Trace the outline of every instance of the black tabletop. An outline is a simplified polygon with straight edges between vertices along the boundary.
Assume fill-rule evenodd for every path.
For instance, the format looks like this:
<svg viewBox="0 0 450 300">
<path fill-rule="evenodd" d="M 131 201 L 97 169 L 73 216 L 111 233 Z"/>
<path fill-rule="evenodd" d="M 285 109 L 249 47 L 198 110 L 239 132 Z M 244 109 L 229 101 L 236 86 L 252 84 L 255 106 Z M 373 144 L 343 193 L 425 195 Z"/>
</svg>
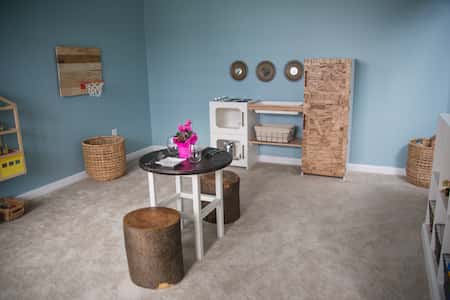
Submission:
<svg viewBox="0 0 450 300">
<path fill-rule="evenodd" d="M 151 152 L 141 157 L 139 161 L 140 166 L 144 171 L 167 175 L 189 175 L 207 173 L 222 169 L 229 165 L 232 161 L 232 155 L 226 152 L 226 151 L 215 148 L 208 147 L 202 151 L 202 158 L 200 162 L 195 163 L 191 162 L 187 159 L 178 165 L 172 168 L 168 167 L 164 167 L 154 163 L 157 161 L 169 156 L 177 156 L 175 155 L 170 155 L 167 149 L 160 150 Z"/>
</svg>

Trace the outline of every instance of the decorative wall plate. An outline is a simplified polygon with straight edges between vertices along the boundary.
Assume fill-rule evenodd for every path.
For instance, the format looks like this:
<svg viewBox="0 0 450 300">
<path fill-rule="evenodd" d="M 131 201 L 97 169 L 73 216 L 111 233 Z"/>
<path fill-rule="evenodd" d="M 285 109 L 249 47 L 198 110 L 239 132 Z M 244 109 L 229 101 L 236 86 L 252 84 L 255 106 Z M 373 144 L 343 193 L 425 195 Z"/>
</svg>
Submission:
<svg viewBox="0 0 450 300">
<path fill-rule="evenodd" d="M 303 73 L 303 69 L 302 65 L 299 61 L 295 60 L 292 60 L 287 63 L 285 67 L 285 75 L 288 80 L 293 81 L 297 81 L 301 78 Z"/>
<path fill-rule="evenodd" d="M 245 78 L 247 75 L 247 66 L 245 62 L 241 61 L 236 61 L 232 63 L 230 69 L 230 74 L 232 77 L 234 79 L 239 81 L 245 79 Z"/>
<path fill-rule="evenodd" d="M 270 81 L 274 78 L 275 74 L 275 68 L 272 62 L 268 61 L 263 61 L 259 63 L 256 69 L 256 73 L 258 78 L 262 81 L 266 82 Z"/>
</svg>

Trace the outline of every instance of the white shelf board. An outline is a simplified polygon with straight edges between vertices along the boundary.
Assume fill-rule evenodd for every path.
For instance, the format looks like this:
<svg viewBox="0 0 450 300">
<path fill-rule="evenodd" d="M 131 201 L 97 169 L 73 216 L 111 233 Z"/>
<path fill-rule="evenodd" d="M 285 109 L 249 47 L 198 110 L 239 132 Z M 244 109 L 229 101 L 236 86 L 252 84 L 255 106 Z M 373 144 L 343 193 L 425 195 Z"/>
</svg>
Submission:
<svg viewBox="0 0 450 300">
<path fill-rule="evenodd" d="M 425 264 L 426 271 L 428 279 L 430 294 L 432 300 L 442 300 L 444 299 L 443 295 L 443 291 L 442 286 L 438 284 L 437 275 L 437 267 L 436 263 L 431 246 L 430 239 L 431 241 L 430 235 L 427 224 L 423 224 L 421 233 L 424 252 Z"/>
<path fill-rule="evenodd" d="M 262 114 L 269 114 L 286 115 L 298 115 L 301 113 L 299 112 L 284 111 L 266 110 L 255 110 L 255 113 Z"/>
<path fill-rule="evenodd" d="M 449 126 L 450 128 L 450 114 L 447 113 L 443 113 L 440 115 L 443 120 L 446 121 L 448 127 Z"/>
<path fill-rule="evenodd" d="M 436 187 L 439 187 L 439 181 L 440 173 L 437 171 L 433 171 L 432 174 L 432 183 L 434 183 Z"/>
<path fill-rule="evenodd" d="M 437 201 L 441 201 L 443 203 L 445 210 L 449 216 L 450 214 L 448 208 L 448 197 L 446 197 L 444 193 L 440 192 L 439 193 L 438 191 L 437 196 L 440 199 Z"/>
<path fill-rule="evenodd" d="M 432 178 L 428 195 L 428 200 L 436 200 L 436 206 L 434 216 L 434 222 L 444 224 L 445 226 L 442 242 L 441 254 L 450 252 L 450 227 L 447 226 L 450 220 L 450 216 L 448 204 L 450 198 L 441 192 L 442 184 L 443 179 L 450 179 L 450 158 L 449 154 L 450 144 L 450 114 L 441 114 L 439 118 L 434 153 Z M 444 266 L 442 258 L 439 265 L 436 264 L 434 249 L 436 241 L 435 234 L 436 227 L 433 225 L 433 232 L 431 235 L 431 243 L 429 242 L 430 238 L 429 228 L 427 224 L 430 222 L 429 215 L 429 210 L 427 206 L 426 218 L 421 233 L 423 244 L 426 269 L 430 291 L 430 295 L 432 300 L 444 299 L 445 293 L 443 284 L 445 275 L 443 270 Z"/>
<path fill-rule="evenodd" d="M 303 102 L 299 102 L 295 101 L 296 102 L 282 101 L 258 101 L 249 105 L 248 108 L 254 111 L 259 114 L 273 114 L 294 115 L 300 115 L 303 111 Z"/>
</svg>

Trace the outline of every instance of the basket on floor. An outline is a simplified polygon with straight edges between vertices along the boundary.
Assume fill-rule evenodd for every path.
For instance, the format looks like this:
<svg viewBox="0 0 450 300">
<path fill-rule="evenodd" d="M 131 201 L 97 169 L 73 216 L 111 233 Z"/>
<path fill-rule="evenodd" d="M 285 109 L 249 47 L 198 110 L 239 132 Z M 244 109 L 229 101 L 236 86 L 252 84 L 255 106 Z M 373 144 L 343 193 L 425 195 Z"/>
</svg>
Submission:
<svg viewBox="0 0 450 300">
<path fill-rule="evenodd" d="M 22 216 L 23 215 L 25 211 L 24 206 L 24 201 L 19 200 L 15 198 L 0 198 L 0 220 L 3 221 L 11 221 Z"/>
<path fill-rule="evenodd" d="M 434 153 L 435 137 L 433 137 L 428 139 L 429 138 L 415 139 L 411 140 L 408 145 L 408 159 L 406 169 L 406 175 L 407 181 L 417 186 L 424 187 L 428 188 L 430 184 L 432 172 L 433 154 Z"/>
<path fill-rule="evenodd" d="M 98 181 L 108 181 L 123 176 L 126 170 L 126 163 L 125 140 L 122 136 L 99 136 L 90 138 L 82 142 L 82 148 L 86 171 L 89 176 Z"/>
</svg>

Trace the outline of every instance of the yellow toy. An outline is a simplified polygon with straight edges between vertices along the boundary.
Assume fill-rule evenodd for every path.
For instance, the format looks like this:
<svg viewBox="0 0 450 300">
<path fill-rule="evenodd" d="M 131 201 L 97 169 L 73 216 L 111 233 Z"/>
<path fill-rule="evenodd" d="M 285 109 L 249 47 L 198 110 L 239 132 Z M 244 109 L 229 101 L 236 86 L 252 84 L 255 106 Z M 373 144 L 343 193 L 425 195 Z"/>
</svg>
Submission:
<svg viewBox="0 0 450 300">
<path fill-rule="evenodd" d="M 2 153 L 0 153 L 0 182 L 14 177 L 26 174 L 26 168 L 22 138 L 20 127 L 17 105 L 13 102 L 5 98 L 0 96 L 0 111 L 13 111 L 15 127 L 8 129 L 2 126 L 2 129 L 0 129 L 0 137 L 7 135 L 16 135 L 17 139 L 18 149 L 10 150 L 6 144 L 2 144 Z"/>
</svg>

